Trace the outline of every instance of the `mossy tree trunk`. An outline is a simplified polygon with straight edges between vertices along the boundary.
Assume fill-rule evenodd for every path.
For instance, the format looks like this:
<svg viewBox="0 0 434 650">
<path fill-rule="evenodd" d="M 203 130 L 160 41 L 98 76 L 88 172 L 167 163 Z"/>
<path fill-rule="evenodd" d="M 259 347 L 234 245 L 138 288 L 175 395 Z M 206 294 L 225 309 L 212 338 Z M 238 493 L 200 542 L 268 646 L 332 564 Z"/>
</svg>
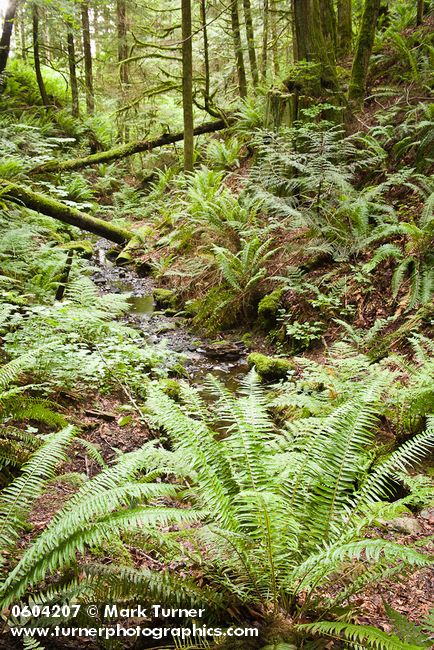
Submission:
<svg viewBox="0 0 434 650">
<path fill-rule="evenodd" d="M 4 20 L 1 38 L 0 39 L 0 93 L 3 91 L 5 84 L 4 80 L 6 67 L 9 55 L 11 39 L 18 6 L 18 0 L 10 0 L 6 10 Z"/>
<path fill-rule="evenodd" d="M 333 33 L 333 27 L 331 23 L 326 26 L 321 11 L 320 0 L 292 0 L 293 21 L 295 34 L 294 43 L 294 61 L 298 63 L 303 62 L 310 63 L 318 66 L 318 75 L 308 73 L 311 78 L 309 92 L 319 95 L 323 89 L 330 90 L 337 90 L 338 86 L 334 51 L 329 49 L 324 32 Z M 332 6 L 326 12 L 328 16 L 328 21 L 331 21 L 331 15 Z"/>
<path fill-rule="evenodd" d="M 184 142 L 184 171 L 193 171 L 194 151 L 193 103 L 193 93 L 192 82 L 193 70 L 192 47 L 192 28 L 191 5 L 191 0 L 182 0 L 182 84 L 183 106 Z"/>
<path fill-rule="evenodd" d="M 89 6 L 87 1 L 82 0 L 81 9 L 82 34 L 85 72 L 86 104 L 88 114 L 94 114 L 95 105 L 93 82 L 92 55 L 91 50 L 90 24 L 89 21 Z"/>
<path fill-rule="evenodd" d="M 349 54 L 351 50 L 352 40 L 352 0 L 338 0 L 337 9 L 338 33 L 337 51 L 339 56 L 345 56 Z"/>
<path fill-rule="evenodd" d="M 128 241 L 133 237 L 133 233 L 125 229 L 113 225 L 102 220 L 91 216 L 50 197 L 32 191 L 17 184 L 6 181 L 0 183 L 0 190 L 2 198 L 16 203 L 19 205 L 51 217 L 60 221 L 107 239 L 116 243 L 124 243 Z"/>
<path fill-rule="evenodd" d="M 46 90 L 41 70 L 40 49 L 39 22 L 39 6 L 34 2 L 32 6 L 32 25 L 33 45 L 34 65 L 37 82 L 43 105 L 48 108 L 50 104 Z"/>
<path fill-rule="evenodd" d="M 210 89 L 211 85 L 210 74 L 209 48 L 206 9 L 206 0 L 200 0 L 200 16 L 203 40 L 204 66 L 204 98 L 205 110 L 209 110 L 211 90 Z"/>
<path fill-rule="evenodd" d="M 253 84 L 254 87 L 257 87 L 259 82 L 259 76 L 256 56 L 255 39 L 250 0 L 243 0 L 244 13 L 246 34 L 250 67 Z"/>
<path fill-rule="evenodd" d="M 263 21 L 262 44 L 261 71 L 261 78 L 264 83 L 267 77 L 268 55 L 269 24 L 269 0 L 264 0 L 263 9 Z"/>
<path fill-rule="evenodd" d="M 55 160 L 44 163 L 32 169 L 30 173 L 37 174 L 64 171 L 70 171 L 82 168 L 96 164 L 104 163 L 122 159 L 137 153 L 151 151 L 156 148 L 182 141 L 184 138 L 184 132 L 172 134 L 166 133 L 154 140 L 145 140 L 132 142 L 104 151 L 81 158 L 72 159 L 63 161 Z M 215 132 L 227 128 L 234 120 L 232 117 L 225 120 L 216 120 L 205 123 L 193 130 L 193 135 L 198 135 Z"/>
<path fill-rule="evenodd" d="M 78 85 L 76 67 L 76 62 L 75 47 L 73 26 L 68 21 L 67 26 L 67 40 L 68 60 L 72 105 L 72 115 L 75 117 L 79 117 L 79 102 Z"/>
<path fill-rule="evenodd" d="M 118 104 L 120 109 L 117 116 L 118 122 L 118 137 L 121 142 L 127 141 L 129 136 L 129 130 L 125 123 L 123 111 L 121 110 L 126 98 L 129 81 L 129 67 L 127 62 L 128 56 L 127 23 L 127 10 L 125 0 L 116 0 L 116 14 L 117 40 L 120 89 Z"/>
<path fill-rule="evenodd" d="M 269 93 L 267 99 L 266 121 L 269 127 L 278 130 L 282 125 L 292 126 L 293 122 L 300 118 L 300 110 L 318 102 L 318 98 L 323 96 L 328 97 L 338 92 L 338 86 L 335 55 L 335 41 L 336 29 L 334 12 L 331 0 L 316 0 L 292 0 L 293 57 L 296 64 L 301 64 L 294 68 L 294 72 L 284 83 L 281 89 L 272 89 Z M 324 7 L 326 1 L 329 7 Z"/>
<path fill-rule="evenodd" d="M 273 57 L 273 63 L 274 75 L 277 77 L 280 73 L 280 66 L 278 50 L 278 42 L 279 38 L 278 29 L 278 11 L 277 4 L 276 0 L 270 0 L 271 3 L 270 8 L 270 12 L 271 34 L 272 42 L 271 46 Z"/>
<path fill-rule="evenodd" d="M 240 28 L 238 5 L 238 0 L 232 0 L 230 8 L 231 16 L 232 38 L 233 38 L 235 59 L 238 83 L 239 92 L 240 98 L 245 98 L 247 95 L 247 82 L 244 61 Z"/>
<path fill-rule="evenodd" d="M 357 103 L 362 103 L 366 92 L 366 83 L 370 59 L 374 42 L 377 22 L 381 0 L 365 0 L 361 20 L 356 46 L 354 59 L 352 67 L 349 89 L 349 99 Z"/>
<path fill-rule="evenodd" d="M 118 50 L 118 62 L 120 65 L 119 71 L 121 84 L 125 86 L 129 83 L 128 73 L 128 65 L 124 63 L 122 64 L 128 57 L 127 26 L 126 4 L 125 0 L 117 0 L 116 6 L 117 24 Z"/>
<path fill-rule="evenodd" d="M 418 26 L 422 24 L 424 15 L 424 4 L 425 4 L 424 0 L 417 0 L 417 18 L 416 23 Z"/>
<path fill-rule="evenodd" d="M 321 23 L 322 31 L 329 56 L 333 62 L 335 62 L 337 50 L 337 31 L 336 14 L 332 0 L 320 0 L 319 4 L 320 6 Z"/>
</svg>

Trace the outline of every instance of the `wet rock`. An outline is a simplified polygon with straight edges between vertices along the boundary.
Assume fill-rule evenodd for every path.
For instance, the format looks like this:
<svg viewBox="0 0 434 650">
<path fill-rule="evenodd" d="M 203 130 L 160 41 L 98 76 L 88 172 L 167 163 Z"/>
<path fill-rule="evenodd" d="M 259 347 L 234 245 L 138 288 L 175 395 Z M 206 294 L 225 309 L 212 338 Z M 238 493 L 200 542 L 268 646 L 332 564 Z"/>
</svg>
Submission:
<svg viewBox="0 0 434 650">
<path fill-rule="evenodd" d="M 173 322 L 169 322 L 165 324 L 164 324 L 157 328 L 156 332 L 158 333 L 156 334 L 163 334 L 172 331 L 176 330 L 177 328 L 176 324 Z"/>
<path fill-rule="evenodd" d="M 255 367 L 260 377 L 266 381 L 271 381 L 285 378 L 289 372 L 295 368 L 294 363 L 288 359 L 277 357 L 266 356 L 266 355 L 259 353 L 252 353 L 247 357 L 248 364 L 250 368 Z"/>
<path fill-rule="evenodd" d="M 153 288 L 153 298 L 155 303 L 157 307 L 164 309 L 174 309 L 176 305 L 177 301 L 177 297 L 174 291 L 167 289 L 157 288 Z"/>
<path fill-rule="evenodd" d="M 209 357 L 214 358 L 221 358 L 230 359 L 239 358 L 244 351 L 245 351 L 245 347 L 243 343 L 234 343 L 222 341 L 213 343 L 203 346 L 203 350 L 205 354 Z"/>
<path fill-rule="evenodd" d="M 390 530 L 409 535 L 417 536 L 423 532 L 423 528 L 416 518 L 410 517 L 399 517 L 385 523 Z"/>
<path fill-rule="evenodd" d="M 433 525 L 434 525 L 434 506 L 426 508 L 420 512 L 420 517 L 425 520 L 426 520 L 428 524 Z"/>
</svg>

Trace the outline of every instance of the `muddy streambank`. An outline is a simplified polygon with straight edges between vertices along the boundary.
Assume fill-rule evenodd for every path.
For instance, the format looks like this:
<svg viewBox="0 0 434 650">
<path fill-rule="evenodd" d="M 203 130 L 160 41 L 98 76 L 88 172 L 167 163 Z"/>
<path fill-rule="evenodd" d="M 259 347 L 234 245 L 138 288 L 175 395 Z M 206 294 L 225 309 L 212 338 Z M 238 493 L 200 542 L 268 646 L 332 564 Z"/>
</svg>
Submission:
<svg viewBox="0 0 434 650">
<path fill-rule="evenodd" d="M 153 290 L 158 286 L 151 277 L 140 277 L 132 268 L 116 266 L 108 257 L 109 244 L 101 239 L 95 246 L 95 254 L 92 261 L 95 269 L 92 279 L 101 293 L 115 293 L 127 296 L 130 308 L 125 317 L 126 322 L 142 333 L 145 341 L 149 344 L 165 343 L 168 349 L 181 355 L 179 361 L 185 369 L 185 379 L 196 385 L 201 385 L 207 374 L 211 373 L 221 381 L 229 390 L 236 390 L 248 370 L 247 357 L 248 350 L 241 341 L 232 341 L 221 339 L 217 341 L 197 335 L 190 327 L 188 318 L 183 317 L 182 314 L 168 315 L 162 311 L 157 310 L 153 300 Z"/>
</svg>

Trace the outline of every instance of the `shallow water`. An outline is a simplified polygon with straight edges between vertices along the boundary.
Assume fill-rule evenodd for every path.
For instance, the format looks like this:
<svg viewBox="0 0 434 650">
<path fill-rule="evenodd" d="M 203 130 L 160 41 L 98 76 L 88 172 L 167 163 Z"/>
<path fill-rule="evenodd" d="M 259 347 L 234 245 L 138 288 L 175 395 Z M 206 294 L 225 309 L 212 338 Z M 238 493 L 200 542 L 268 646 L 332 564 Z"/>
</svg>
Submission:
<svg viewBox="0 0 434 650">
<path fill-rule="evenodd" d="M 164 341 L 169 349 L 182 354 L 187 378 L 193 385 L 202 386 L 207 376 L 210 372 L 232 391 L 236 391 L 248 370 L 245 347 L 241 343 L 235 344 L 228 342 L 227 348 L 213 345 L 213 341 L 195 334 L 189 326 L 189 321 L 181 316 L 169 316 L 155 309 L 152 297 L 152 291 L 155 285 L 152 278 L 141 278 L 133 270 L 123 267 L 116 267 L 107 257 L 108 243 L 102 240 L 97 243 L 94 260 L 95 272 L 92 278 L 102 293 L 115 293 L 128 295 L 127 301 L 131 306 L 126 318 L 127 322 L 143 332 L 148 343 L 156 343 Z M 203 396 L 207 399 L 212 399 L 211 394 L 204 387 Z M 225 341 L 219 340 L 219 344 Z"/>
</svg>

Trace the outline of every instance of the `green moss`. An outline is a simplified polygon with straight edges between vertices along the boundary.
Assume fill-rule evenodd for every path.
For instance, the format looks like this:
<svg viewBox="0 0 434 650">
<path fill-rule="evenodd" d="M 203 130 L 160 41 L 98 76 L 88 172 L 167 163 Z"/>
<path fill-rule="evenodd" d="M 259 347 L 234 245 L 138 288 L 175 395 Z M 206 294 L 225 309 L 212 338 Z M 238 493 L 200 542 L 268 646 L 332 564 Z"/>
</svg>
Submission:
<svg viewBox="0 0 434 650">
<path fill-rule="evenodd" d="M 177 301 L 177 296 L 174 291 L 168 289 L 158 288 L 153 289 L 153 298 L 155 303 L 157 307 L 164 309 L 175 309 Z"/>
<path fill-rule="evenodd" d="M 257 372 L 261 378 L 267 381 L 271 381 L 285 378 L 288 372 L 294 369 L 294 365 L 292 361 L 283 358 L 267 356 L 260 353 L 251 353 L 248 357 L 248 361 L 249 367 L 255 367 Z"/>
<path fill-rule="evenodd" d="M 282 297 L 285 289 L 279 288 L 263 297 L 258 306 L 258 324 L 263 328 L 268 330 L 275 324 Z"/>
<path fill-rule="evenodd" d="M 172 379 L 166 379 L 162 380 L 160 384 L 164 393 L 174 400 L 177 401 L 180 395 L 180 384 L 176 380 Z"/>
<path fill-rule="evenodd" d="M 248 348 L 252 346 L 253 342 L 253 337 L 251 333 L 250 332 L 246 332 L 241 338 L 242 341 Z"/>
<path fill-rule="evenodd" d="M 73 250 L 84 257 L 90 257 L 94 254 L 94 249 L 92 243 L 87 240 L 73 240 L 73 241 L 63 244 L 62 248 L 66 250 Z"/>
</svg>

